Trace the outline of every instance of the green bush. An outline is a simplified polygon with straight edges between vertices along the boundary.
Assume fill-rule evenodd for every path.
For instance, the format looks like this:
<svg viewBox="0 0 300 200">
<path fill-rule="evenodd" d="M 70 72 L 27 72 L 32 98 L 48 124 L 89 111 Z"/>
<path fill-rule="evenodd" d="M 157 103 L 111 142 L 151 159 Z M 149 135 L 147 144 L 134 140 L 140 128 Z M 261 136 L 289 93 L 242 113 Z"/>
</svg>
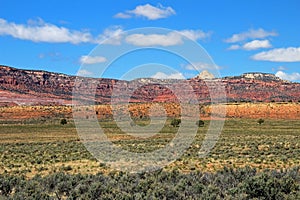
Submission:
<svg viewBox="0 0 300 200">
<path fill-rule="evenodd" d="M 203 127 L 205 124 L 203 120 L 198 120 L 196 123 L 198 127 Z"/>
<path fill-rule="evenodd" d="M 67 124 L 67 121 L 64 117 L 62 120 L 61 118 L 60 124 L 63 125 Z"/>
<path fill-rule="evenodd" d="M 260 125 L 264 123 L 264 119 L 260 118 L 260 119 L 256 122 Z"/>
<path fill-rule="evenodd" d="M 272 170 L 260 172 L 250 167 L 240 169 L 226 168 L 215 173 L 202 172 L 198 171 L 187 173 L 181 173 L 177 170 L 169 171 L 160 170 L 152 173 L 143 173 L 135 174 L 127 172 L 111 172 L 108 174 L 99 173 L 95 175 L 87 174 L 71 174 L 59 172 L 44 176 L 36 176 L 30 179 L 26 179 L 23 177 L 4 175 L 0 175 L 0 199 L 100 199 L 193 199 L 223 199 L 299 199 L 300 193 L 300 179 L 299 168 L 278 171 Z"/>
<path fill-rule="evenodd" d="M 172 118 L 171 125 L 174 127 L 178 127 L 180 125 L 181 121 L 181 119 L 174 118 L 173 120 Z"/>
</svg>

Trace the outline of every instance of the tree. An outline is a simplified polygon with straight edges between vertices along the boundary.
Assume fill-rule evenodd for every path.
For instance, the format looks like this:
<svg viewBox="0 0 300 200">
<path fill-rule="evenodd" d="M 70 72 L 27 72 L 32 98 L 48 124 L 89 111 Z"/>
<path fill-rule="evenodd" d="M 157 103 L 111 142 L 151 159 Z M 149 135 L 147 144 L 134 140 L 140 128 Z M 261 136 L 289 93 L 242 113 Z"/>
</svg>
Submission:
<svg viewBox="0 0 300 200">
<path fill-rule="evenodd" d="M 196 123 L 198 127 L 203 127 L 204 125 L 205 124 L 203 120 L 198 120 Z"/>
<path fill-rule="evenodd" d="M 60 124 L 63 125 L 67 124 L 67 121 L 64 117 L 62 120 L 61 118 Z"/>
<path fill-rule="evenodd" d="M 171 121 L 171 125 L 174 127 L 178 127 L 181 122 L 181 119 L 177 119 L 175 118 Z"/>
<path fill-rule="evenodd" d="M 260 119 L 256 122 L 260 125 L 264 123 L 264 119 L 260 118 Z"/>
</svg>

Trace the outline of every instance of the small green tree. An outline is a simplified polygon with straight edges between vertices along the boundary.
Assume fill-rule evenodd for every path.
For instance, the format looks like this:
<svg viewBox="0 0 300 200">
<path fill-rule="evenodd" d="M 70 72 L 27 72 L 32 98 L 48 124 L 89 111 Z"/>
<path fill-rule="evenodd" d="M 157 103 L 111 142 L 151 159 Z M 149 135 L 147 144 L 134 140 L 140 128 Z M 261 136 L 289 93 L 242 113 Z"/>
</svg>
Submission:
<svg viewBox="0 0 300 200">
<path fill-rule="evenodd" d="M 63 125 L 67 124 L 67 121 L 64 117 L 62 120 L 61 118 L 60 124 Z"/>
<path fill-rule="evenodd" d="M 173 120 L 172 118 L 171 125 L 174 127 L 178 127 L 181 122 L 181 119 L 178 119 L 174 118 Z"/>
<path fill-rule="evenodd" d="M 260 125 L 264 123 L 264 119 L 260 118 L 260 119 L 256 122 Z"/>
<path fill-rule="evenodd" d="M 198 127 L 203 127 L 204 125 L 205 124 L 203 120 L 198 120 L 196 123 Z"/>
</svg>

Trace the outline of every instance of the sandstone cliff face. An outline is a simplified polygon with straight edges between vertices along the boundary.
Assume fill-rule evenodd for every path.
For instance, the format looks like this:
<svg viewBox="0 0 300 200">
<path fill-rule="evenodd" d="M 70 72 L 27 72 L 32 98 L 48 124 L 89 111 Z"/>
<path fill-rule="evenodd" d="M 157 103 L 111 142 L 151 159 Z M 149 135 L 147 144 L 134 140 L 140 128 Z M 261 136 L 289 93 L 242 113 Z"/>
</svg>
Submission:
<svg viewBox="0 0 300 200">
<path fill-rule="evenodd" d="M 277 102 L 290 101 L 296 102 L 300 100 L 300 83 L 293 83 L 279 79 L 279 78 L 269 74 L 263 74 L 260 76 L 252 78 L 248 75 L 244 75 L 237 77 L 228 77 L 223 80 L 225 80 L 228 99 L 229 102 L 237 101 L 262 102 L 269 102 L 273 101 Z"/>
<path fill-rule="evenodd" d="M 110 103 L 112 97 L 119 102 L 148 102 L 178 102 L 176 95 L 184 96 L 187 99 L 193 99 L 191 94 L 195 94 L 200 102 L 211 102 L 210 91 L 214 91 L 218 99 L 218 85 L 224 87 L 227 95 L 227 101 L 231 102 L 240 101 L 250 102 L 291 101 L 298 102 L 300 99 L 300 84 L 283 81 L 271 74 L 255 73 L 249 73 L 234 77 L 227 77 L 220 79 L 212 79 L 206 80 L 195 78 L 188 80 L 168 80 L 140 79 L 128 82 L 128 81 L 109 79 L 101 79 L 78 77 L 62 74 L 43 71 L 22 70 L 5 66 L 0 66 L 0 106 L 7 105 L 23 104 L 28 105 L 60 105 L 76 103 L 84 101 L 89 102 L 95 101 L 99 104 L 105 104 Z M 72 94 L 76 80 L 78 90 L 78 99 L 72 102 Z M 89 88 L 95 88 L 95 94 L 91 94 Z M 187 84 L 192 87 L 186 87 Z"/>
<path fill-rule="evenodd" d="M 32 102 L 34 104 L 43 103 L 41 104 L 54 103 L 61 103 L 64 99 L 66 100 L 70 99 L 70 91 L 74 78 L 63 74 L 52 73 L 43 71 L 39 71 L 21 70 L 5 66 L 0 66 L 0 90 L 2 90 L 1 95 L 2 102 L 4 101 L 3 96 L 7 97 L 11 97 L 10 101 L 14 101 L 20 104 L 24 104 Z"/>
</svg>

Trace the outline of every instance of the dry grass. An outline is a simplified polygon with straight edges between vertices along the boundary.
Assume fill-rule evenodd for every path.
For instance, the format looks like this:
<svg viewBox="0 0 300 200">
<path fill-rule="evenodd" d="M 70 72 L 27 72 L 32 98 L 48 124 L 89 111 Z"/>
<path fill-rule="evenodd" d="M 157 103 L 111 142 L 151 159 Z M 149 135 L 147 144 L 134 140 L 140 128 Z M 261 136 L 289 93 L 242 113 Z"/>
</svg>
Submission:
<svg viewBox="0 0 300 200">
<path fill-rule="evenodd" d="M 189 172 L 197 169 L 205 171 L 215 171 L 227 167 L 231 167 L 236 168 L 248 165 L 261 169 L 269 168 L 274 169 L 288 168 L 300 165 L 300 120 L 270 119 L 265 118 L 265 122 L 261 125 L 257 125 L 257 119 L 227 119 L 224 128 L 216 146 L 206 158 L 199 158 L 198 155 L 204 137 L 208 128 L 209 121 L 205 119 L 205 126 L 198 129 L 198 133 L 193 143 L 181 158 L 165 168 L 165 170 L 178 169 L 183 172 Z M 59 171 L 64 171 L 70 173 L 82 173 L 94 174 L 100 171 L 106 173 L 111 170 L 107 165 L 101 164 L 95 160 L 80 141 L 73 123 L 70 118 L 67 125 L 60 125 L 58 118 L 50 118 L 42 123 L 37 120 L 30 124 L 14 123 L 13 125 L 11 120 L 6 118 L 8 123 L 3 122 L 0 126 L 0 174 L 5 173 L 23 175 L 31 177 L 37 174 L 44 175 Z M 119 129 L 113 121 L 107 120 L 101 120 L 100 124 L 111 141 L 116 145 L 129 151 L 146 152 L 163 147 L 170 142 L 178 128 L 169 125 L 169 120 L 161 133 L 153 137 L 144 139 L 136 138 L 127 135 Z M 142 119 L 136 122 L 141 125 L 148 123 Z M 71 109 L 68 107 L 60 107 L 59 110 L 66 110 Z M 40 110 L 54 110 L 56 109 L 47 107 Z M 6 111 L 17 108 L 0 108 Z M 96 108 L 102 109 L 107 108 L 106 106 L 100 106 Z M 242 105 L 247 108 L 247 104 Z"/>
</svg>

